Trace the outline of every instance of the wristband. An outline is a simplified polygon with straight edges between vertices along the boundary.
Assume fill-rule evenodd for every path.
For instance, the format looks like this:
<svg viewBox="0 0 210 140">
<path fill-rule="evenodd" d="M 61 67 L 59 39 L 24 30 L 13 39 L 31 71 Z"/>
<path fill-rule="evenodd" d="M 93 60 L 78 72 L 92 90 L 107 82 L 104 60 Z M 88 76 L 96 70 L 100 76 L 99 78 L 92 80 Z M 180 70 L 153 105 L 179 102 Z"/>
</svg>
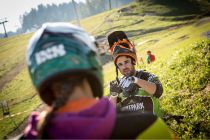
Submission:
<svg viewBox="0 0 210 140">
<path fill-rule="evenodd" d="M 138 78 L 133 76 L 134 80 L 133 83 L 137 83 L 138 82 Z"/>
<path fill-rule="evenodd" d="M 117 97 L 118 95 L 118 93 L 116 92 L 111 92 L 111 96 L 113 97 Z"/>
</svg>

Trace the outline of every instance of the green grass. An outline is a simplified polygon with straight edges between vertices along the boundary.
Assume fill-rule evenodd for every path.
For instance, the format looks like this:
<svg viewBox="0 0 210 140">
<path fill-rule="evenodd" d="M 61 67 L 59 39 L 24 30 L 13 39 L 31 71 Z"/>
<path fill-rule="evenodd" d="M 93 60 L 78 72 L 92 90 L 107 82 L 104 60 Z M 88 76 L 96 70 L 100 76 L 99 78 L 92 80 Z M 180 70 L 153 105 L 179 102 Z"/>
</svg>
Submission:
<svg viewBox="0 0 210 140">
<path fill-rule="evenodd" d="M 10 102 L 12 104 L 18 103 L 27 98 L 30 96 L 33 96 L 35 93 L 35 91 L 31 83 L 31 81 L 28 75 L 28 73 L 27 69 L 24 69 L 9 83 L 4 87 L 0 93 L 0 99 L 2 100 L 6 100 Z"/>
<path fill-rule="evenodd" d="M 146 64 L 146 51 L 151 50 L 156 56 L 156 61 L 152 65 L 144 64 L 138 64 L 137 68 L 145 69 L 159 76 L 160 79 L 163 83 L 165 91 L 161 100 L 162 108 L 165 113 L 170 113 L 183 114 L 187 116 L 195 116 L 190 119 L 186 119 L 184 124 L 177 125 L 173 122 L 169 123 L 172 128 L 179 132 L 179 136 L 183 138 L 206 138 L 205 128 L 206 121 L 202 119 L 200 113 L 205 115 L 202 117 L 207 117 L 207 121 L 209 121 L 209 115 L 207 113 L 209 109 L 203 106 L 208 106 L 207 101 L 209 100 L 209 96 L 203 96 L 202 94 L 210 95 L 201 90 L 207 83 L 205 78 L 208 70 L 206 69 L 207 63 L 200 65 L 202 54 L 200 54 L 201 49 L 193 50 L 191 44 L 206 39 L 206 37 L 202 34 L 210 30 L 210 22 L 197 26 L 199 19 L 192 18 L 199 14 L 199 11 L 191 12 L 183 9 L 155 3 L 144 1 L 139 4 L 135 3 L 116 9 L 106 12 L 81 20 L 81 26 L 87 30 L 90 33 L 96 36 L 106 36 L 110 31 L 117 30 L 124 30 L 129 36 L 131 40 L 135 42 L 138 55 L 142 57 Z M 0 92 L 0 101 L 5 100 L 9 101 L 11 114 L 13 114 L 27 110 L 30 111 L 14 117 L 18 125 L 24 118 L 28 116 L 29 112 L 37 107 L 41 102 L 38 96 L 34 96 L 36 92 L 33 87 L 26 69 L 22 69 L 18 75 L 13 78 L 11 82 L 7 83 Z M 27 34 L 0 39 L 0 78 L 1 78 L 20 63 L 24 63 L 26 47 L 31 34 Z M 108 85 L 110 81 L 115 79 L 115 68 L 112 62 L 111 62 L 103 66 L 104 76 L 104 91 L 105 95 L 109 95 L 109 90 Z M 5 119 L 0 121 L 0 138 L 2 138 L 15 128 L 10 119 Z M 130 9 L 126 12 L 119 12 L 121 8 Z M 185 61 L 190 60 L 188 59 L 193 58 L 192 63 L 188 65 Z M 200 134 L 196 133 L 195 129 L 198 124 Z M 186 121 L 190 121 L 191 125 L 187 125 Z M 190 77 L 188 81 L 185 81 L 186 77 Z M 177 9 L 183 10 L 178 13 Z M 0 113 L 0 118 L 3 116 Z M 194 103 L 191 98 L 195 100 Z M 140 45 L 137 43 L 143 43 Z"/>
<path fill-rule="evenodd" d="M 209 138 L 209 123 L 210 117 L 209 111 L 210 107 L 208 102 L 210 99 L 209 91 L 204 89 L 209 86 L 209 81 L 210 73 L 209 69 L 210 65 L 210 51 L 209 53 L 210 45 L 210 40 L 206 41 L 199 41 L 198 43 L 194 43 L 184 48 L 181 48 L 174 53 L 169 61 L 166 63 L 163 61 L 156 65 L 152 67 L 148 68 L 149 71 L 152 71 L 158 75 L 164 85 L 165 93 L 161 99 L 162 108 L 165 113 L 184 116 L 183 121 L 178 123 L 171 121 L 167 122 L 173 129 L 177 131 L 177 134 L 181 137 L 185 139 L 194 138 Z"/>
<path fill-rule="evenodd" d="M 9 71 L 13 68 L 19 63 L 23 63 L 25 60 L 25 55 L 26 47 L 28 43 L 28 41 L 31 36 L 31 34 L 28 34 L 24 35 L 20 35 L 7 38 L 1 39 L 0 40 L 0 74 L 0 78 Z"/>
<path fill-rule="evenodd" d="M 1 129 L 0 134 L 0 138 L 3 139 L 5 135 L 6 134 L 10 133 L 12 129 L 13 131 L 16 127 L 16 125 L 20 124 L 28 115 L 28 113 L 24 113 L 22 114 L 21 115 L 9 118 L 5 118 L 3 122 L 2 120 L 0 124 Z"/>
<path fill-rule="evenodd" d="M 10 112 L 10 114 L 14 114 L 25 111 L 28 111 L 20 115 L 13 117 L 15 121 L 15 122 L 18 126 L 30 113 L 32 111 L 39 105 L 40 105 L 41 102 L 38 96 L 34 96 L 36 95 L 36 92 L 33 87 L 29 78 L 28 74 L 27 69 L 24 69 L 9 83 L 4 87 L 0 93 L 0 101 L 7 101 L 9 106 Z M 1 120 L 0 121 L 0 139 L 4 138 L 3 137 L 14 129 L 15 129 L 15 125 L 14 125 L 12 120 L 8 118 L 5 119 Z M 3 118 L 3 113 L 1 113 L 0 116 L 0 118 Z M 2 108 L 0 108 L 0 112 L 2 112 Z"/>
<path fill-rule="evenodd" d="M 25 118 L 28 117 L 31 112 L 40 105 L 40 100 L 38 96 L 35 96 L 35 97 L 31 99 L 24 102 L 21 102 L 15 105 L 10 106 L 10 112 L 11 116 L 13 114 L 17 114 L 15 113 L 26 111 L 26 112 L 19 114 L 21 115 L 17 115 L 13 117 L 12 117 L 17 125 L 20 125 Z M 16 125 L 15 127 L 13 120 L 12 122 L 11 118 L 5 118 L 2 120 L 0 120 L 0 139 L 1 139 L 6 135 L 16 128 Z M 0 117 L 1 119 L 2 117 L 2 113 Z"/>
</svg>

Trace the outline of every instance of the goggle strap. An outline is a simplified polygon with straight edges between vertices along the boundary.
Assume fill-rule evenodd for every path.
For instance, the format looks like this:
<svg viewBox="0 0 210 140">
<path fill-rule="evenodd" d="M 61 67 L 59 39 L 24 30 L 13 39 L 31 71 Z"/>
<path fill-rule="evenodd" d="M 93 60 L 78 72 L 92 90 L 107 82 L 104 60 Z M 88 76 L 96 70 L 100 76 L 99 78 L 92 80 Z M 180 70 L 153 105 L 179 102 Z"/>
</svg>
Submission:
<svg viewBox="0 0 210 140">
<path fill-rule="evenodd" d="M 120 82 L 118 76 L 118 68 L 116 64 L 116 80 L 119 85 Z"/>
</svg>

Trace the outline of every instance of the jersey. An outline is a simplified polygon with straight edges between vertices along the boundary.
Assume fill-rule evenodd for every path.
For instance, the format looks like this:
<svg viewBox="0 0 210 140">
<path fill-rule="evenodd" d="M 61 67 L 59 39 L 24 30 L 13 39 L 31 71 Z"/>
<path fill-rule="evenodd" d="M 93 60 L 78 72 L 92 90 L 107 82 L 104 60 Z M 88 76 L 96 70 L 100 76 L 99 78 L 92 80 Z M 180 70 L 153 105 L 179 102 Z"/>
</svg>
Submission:
<svg viewBox="0 0 210 140">
<path fill-rule="evenodd" d="M 152 55 L 147 55 L 147 58 L 146 59 L 148 64 L 149 64 L 155 61 L 155 55 L 151 54 Z"/>
<path fill-rule="evenodd" d="M 155 57 L 152 53 L 150 56 L 150 61 L 153 62 L 155 61 Z"/>
<path fill-rule="evenodd" d="M 147 112 L 151 112 L 156 115 L 161 116 L 160 106 L 159 99 L 158 99 L 162 94 L 163 90 L 162 85 L 159 80 L 158 77 L 145 71 L 141 70 L 139 71 L 137 71 L 135 77 L 137 77 L 144 80 L 155 83 L 157 88 L 156 87 L 156 91 L 153 96 L 146 92 L 143 88 L 139 87 L 136 85 L 134 88 L 133 93 L 125 93 L 122 88 L 122 90 L 118 92 L 118 98 L 117 109 L 125 111 L 132 111 Z M 112 88 L 112 85 L 110 85 L 110 88 Z M 123 79 L 124 77 L 120 78 Z"/>
</svg>

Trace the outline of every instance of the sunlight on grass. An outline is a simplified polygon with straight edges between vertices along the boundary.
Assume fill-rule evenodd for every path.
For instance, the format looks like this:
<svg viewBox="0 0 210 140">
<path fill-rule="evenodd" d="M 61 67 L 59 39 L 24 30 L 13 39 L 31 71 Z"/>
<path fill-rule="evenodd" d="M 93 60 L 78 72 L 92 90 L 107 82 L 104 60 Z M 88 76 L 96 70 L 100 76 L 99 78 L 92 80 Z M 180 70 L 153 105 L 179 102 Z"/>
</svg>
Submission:
<svg viewBox="0 0 210 140">
<path fill-rule="evenodd" d="M 25 54 L 27 43 L 28 45 L 28 41 L 31 36 L 31 34 L 25 34 L 27 35 L 23 35 L 13 36 L 8 38 L 0 39 L 0 73 L 0 77 L 1 77 L 5 74 L 10 70 L 15 67 L 18 63 L 23 63 L 25 58 Z"/>
<path fill-rule="evenodd" d="M 27 69 L 24 69 L 9 83 L 0 91 L 0 99 L 2 100 L 6 100 L 12 102 L 18 102 L 22 100 L 24 100 L 25 97 L 34 95 L 35 93 L 34 87 L 32 86 L 31 79 L 29 77 Z"/>
</svg>

